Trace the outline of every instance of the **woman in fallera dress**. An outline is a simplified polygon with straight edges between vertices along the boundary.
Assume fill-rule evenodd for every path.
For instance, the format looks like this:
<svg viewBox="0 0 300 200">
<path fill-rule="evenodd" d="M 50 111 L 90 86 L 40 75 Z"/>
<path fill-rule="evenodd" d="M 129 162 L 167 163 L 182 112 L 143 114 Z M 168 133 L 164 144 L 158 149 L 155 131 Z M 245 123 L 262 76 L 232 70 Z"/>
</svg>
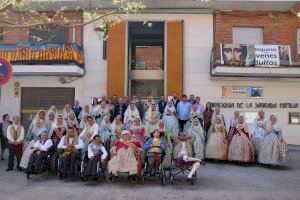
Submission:
<svg viewBox="0 0 300 200">
<path fill-rule="evenodd" d="M 54 112 L 52 111 L 50 111 L 46 116 L 46 118 L 45 125 L 48 132 L 50 131 L 51 126 L 55 120 L 56 116 Z"/>
<path fill-rule="evenodd" d="M 76 116 L 74 112 L 70 112 L 72 113 L 69 113 L 67 120 L 67 124 L 68 126 L 73 128 L 75 131 L 76 129 L 76 131 L 78 135 L 79 126 Z"/>
<path fill-rule="evenodd" d="M 229 146 L 228 155 L 228 160 L 232 161 L 236 161 L 239 163 L 249 163 L 254 161 L 255 157 L 254 149 L 252 141 L 250 140 L 249 129 L 247 125 L 244 121 L 243 115 L 238 117 L 238 122 L 234 128 L 233 131 L 233 135 L 232 140 Z"/>
<path fill-rule="evenodd" d="M 195 155 L 194 157 L 203 160 L 205 159 L 205 138 L 203 129 L 200 123 L 200 122 L 196 116 L 192 121 L 192 124 L 189 129 L 187 133 L 189 134 L 186 134 L 190 137 L 194 137 L 195 139 L 194 144 L 193 142 L 193 147 Z"/>
<path fill-rule="evenodd" d="M 106 148 L 110 148 L 110 145 L 108 144 L 109 140 L 109 138 L 111 134 L 110 125 L 111 127 L 110 118 L 109 116 L 105 116 L 99 128 L 99 135 L 101 138 L 102 143 L 105 147 Z"/>
<path fill-rule="evenodd" d="M 131 101 L 124 114 L 124 123 L 126 127 L 127 130 L 130 130 L 134 123 L 134 120 L 137 118 L 141 119 L 140 118 L 139 112 L 134 102 L 132 101 Z"/>
<path fill-rule="evenodd" d="M 258 114 L 258 118 L 255 121 L 253 127 L 254 125 L 253 131 L 253 135 L 252 133 L 251 139 L 253 142 L 255 152 L 256 160 L 259 159 L 256 157 L 258 157 L 261 144 L 262 141 L 267 134 L 267 129 L 266 131 L 267 125 L 267 118 L 266 120 L 264 111 L 260 110 Z"/>
<path fill-rule="evenodd" d="M 114 120 L 110 127 L 111 132 L 110 139 L 110 147 L 114 146 L 116 141 L 120 139 L 121 138 L 121 134 L 124 129 L 125 131 L 125 127 L 122 122 L 122 117 L 119 115 L 117 115 Z"/>
<path fill-rule="evenodd" d="M 135 120 L 134 118 L 134 123 L 132 127 L 130 128 L 129 133 L 130 131 L 130 136 L 132 140 L 136 140 L 140 141 L 144 144 L 146 139 L 145 136 L 145 129 L 142 125 L 140 118 L 136 118 Z"/>
<path fill-rule="evenodd" d="M 163 114 L 163 118 L 165 125 L 165 126 L 167 130 L 170 135 L 170 136 L 172 139 L 174 135 L 178 135 L 179 133 L 179 125 L 177 116 L 175 107 L 174 106 L 172 101 L 168 101 L 168 103 L 165 109 Z"/>
<path fill-rule="evenodd" d="M 225 126 L 222 121 L 221 116 L 216 116 L 215 121 L 211 128 L 212 133 L 208 134 L 210 135 L 206 146 L 206 158 L 208 158 L 216 160 L 227 160 L 228 146 L 226 129 Z"/>
<path fill-rule="evenodd" d="M 22 156 L 20 163 L 20 167 L 26 169 L 27 169 L 28 164 L 30 156 L 33 152 L 34 150 L 33 148 L 35 143 L 39 138 L 42 133 L 42 132 L 47 131 L 45 126 L 45 122 L 41 119 L 37 119 L 34 126 L 31 130 L 28 136 L 29 140 L 25 146 L 25 149 Z"/>
<path fill-rule="evenodd" d="M 267 134 L 261 143 L 260 152 L 259 151 L 258 161 L 259 163 L 277 166 L 287 165 L 288 164 L 289 158 L 287 146 L 282 136 L 282 130 L 277 121 L 277 119 L 274 115 L 270 115 L 270 120 L 267 126 Z"/>
<path fill-rule="evenodd" d="M 63 109 L 62 111 L 62 115 L 65 120 L 67 121 L 70 114 L 74 112 L 73 111 L 72 108 L 70 104 L 66 104 Z"/>
<path fill-rule="evenodd" d="M 43 125 L 45 125 L 46 116 L 46 112 L 43 110 L 39 110 L 33 119 L 28 130 L 26 135 L 26 139 L 28 140 L 30 135 L 32 132 L 32 130 L 35 126 L 37 121 L 40 119 L 43 121 Z"/>
<path fill-rule="evenodd" d="M 105 115 L 106 116 L 110 116 L 110 112 L 107 105 L 106 101 L 102 100 L 100 103 L 100 106 L 99 106 L 94 118 L 95 118 L 97 124 L 100 125 Z"/>
<path fill-rule="evenodd" d="M 232 119 L 231 117 L 230 124 L 228 135 L 228 142 L 230 143 L 232 139 L 233 135 L 234 128 L 235 128 L 238 123 L 238 120 L 240 115 L 239 111 L 235 111 L 234 113 L 234 117 Z"/>
<path fill-rule="evenodd" d="M 95 117 L 99 109 L 99 105 L 98 98 L 93 98 L 92 103 L 90 110 L 91 114 Z"/>
<path fill-rule="evenodd" d="M 189 117 L 190 119 L 189 120 L 184 127 L 184 132 L 187 132 L 192 125 L 192 122 L 194 118 L 197 118 L 202 126 L 203 120 L 203 116 L 200 110 L 199 109 L 197 104 L 193 104 L 192 108 L 190 112 Z"/>
<path fill-rule="evenodd" d="M 93 114 L 91 113 L 89 105 L 85 105 L 81 112 L 80 113 L 78 117 L 78 118 L 81 122 L 84 116 L 89 116 Z"/>
<path fill-rule="evenodd" d="M 154 103 L 152 103 L 152 104 L 149 108 L 147 112 L 146 111 L 145 121 L 146 137 L 150 137 L 150 134 L 154 132 L 156 130 L 158 123 L 161 118 L 161 115 L 157 108 L 156 104 Z"/>
</svg>

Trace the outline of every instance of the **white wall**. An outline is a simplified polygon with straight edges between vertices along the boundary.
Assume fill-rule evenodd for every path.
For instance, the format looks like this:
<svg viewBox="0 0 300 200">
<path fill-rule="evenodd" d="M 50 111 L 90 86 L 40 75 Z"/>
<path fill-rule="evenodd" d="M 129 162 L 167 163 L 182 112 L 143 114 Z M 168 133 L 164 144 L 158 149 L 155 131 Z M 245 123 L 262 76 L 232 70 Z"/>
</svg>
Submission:
<svg viewBox="0 0 300 200">
<path fill-rule="evenodd" d="M 81 80 L 79 79 L 71 83 L 65 84 L 60 83 L 59 81 L 59 77 L 53 76 L 13 76 L 9 82 L 2 86 L 1 87 L 1 93 L 0 116 L 1 116 L 6 113 L 7 113 L 11 116 L 18 115 L 20 115 L 21 109 L 21 94 L 17 97 L 15 97 L 14 92 L 14 83 L 16 82 L 20 82 L 20 87 L 70 87 L 75 88 L 75 98 L 81 101 L 81 93 L 82 89 L 81 84 Z M 48 109 L 50 108 L 46 108 L 44 109 Z"/>
<path fill-rule="evenodd" d="M 85 26 L 83 32 L 83 37 L 84 57 L 86 74 L 83 78 L 82 83 L 84 87 L 81 96 L 83 104 L 91 104 L 91 97 L 99 97 L 104 94 L 106 94 L 107 88 L 107 64 L 106 60 L 103 60 L 103 41 L 101 37 L 94 31 L 94 24 L 90 24 Z"/>
</svg>

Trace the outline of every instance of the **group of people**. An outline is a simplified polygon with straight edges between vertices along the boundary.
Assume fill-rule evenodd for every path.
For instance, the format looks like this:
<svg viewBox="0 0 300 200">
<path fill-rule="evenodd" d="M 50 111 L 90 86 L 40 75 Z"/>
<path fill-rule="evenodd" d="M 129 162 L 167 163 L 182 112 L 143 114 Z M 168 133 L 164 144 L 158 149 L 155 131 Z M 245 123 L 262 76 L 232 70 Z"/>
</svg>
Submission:
<svg viewBox="0 0 300 200">
<path fill-rule="evenodd" d="M 204 159 L 224 160 L 235 161 L 239 163 L 248 163 L 255 162 L 273 165 L 285 165 L 288 160 L 288 154 L 286 144 L 282 137 L 282 131 L 278 123 L 276 116 L 272 115 L 267 119 L 263 110 L 259 111 L 252 133 L 249 129 L 244 118 L 237 110 L 230 122 L 229 130 L 226 129 L 224 116 L 218 106 L 214 111 L 209 101 L 205 106 L 201 104 L 200 98 L 190 94 L 189 100 L 185 94 L 179 101 L 175 92 L 173 98 L 168 101 L 162 96 L 157 104 L 150 95 L 145 101 L 140 100 L 137 96 L 133 96 L 131 101 L 126 98 L 104 98 L 99 99 L 94 98 L 91 105 L 79 106 L 79 101 L 75 101 L 73 106 L 67 104 L 60 113 L 54 105 L 48 111 L 40 110 L 32 120 L 31 124 L 26 134 L 18 116 L 13 116 L 13 122 L 10 122 L 7 114 L 3 116 L 3 121 L 0 125 L 1 147 L 1 159 L 3 159 L 3 152 L 7 146 L 9 150 L 9 159 L 7 171 L 12 170 L 14 165 L 14 157 L 17 156 L 17 170 L 24 168 L 34 173 L 39 173 L 41 162 L 49 152 L 61 160 L 62 166 L 62 175 L 66 176 L 67 172 L 73 175 L 75 171 L 75 162 L 78 157 L 87 152 L 89 160 L 88 174 L 94 174 L 98 162 L 104 163 L 110 158 L 107 165 L 109 172 L 116 176 L 121 171 L 128 171 L 130 175 L 139 173 L 140 169 L 139 164 L 143 163 L 144 156 L 149 155 L 148 160 L 151 167 L 151 173 L 155 174 L 159 163 L 169 168 L 173 159 L 177 164 L 193 166 L 191 172 L 186 179 L 193 179 L 193 175 Z M 163 152 L 164 160 L 160 159 Z"/>
</svg>

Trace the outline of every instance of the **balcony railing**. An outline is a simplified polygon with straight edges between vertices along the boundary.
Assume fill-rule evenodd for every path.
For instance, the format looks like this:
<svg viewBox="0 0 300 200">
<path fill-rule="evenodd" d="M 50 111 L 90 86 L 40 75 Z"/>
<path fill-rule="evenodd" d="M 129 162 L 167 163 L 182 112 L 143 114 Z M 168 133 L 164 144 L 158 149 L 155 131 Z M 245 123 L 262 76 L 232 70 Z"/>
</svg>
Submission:
<svg viewBox="0 0 300 200">
<path fill-rule="evenodd" d="M 17 44 L 0 44 L 0 57 L 4 58 L 14 64 L 31 65 L 40 64 L 44 65 L 61 64 L 75 64 L 82 68 L 84 65 L 84 61 L 83 50 L 78 44 L 74 43 L 50 43 L 41 45 L 37 45 L 26 42 L 20 42 Z"/>
<path fill-rule="evenodd" d="M 300 64 L 292 61 L 291 48 L 289 45 L 251 45 L 229 44 L 219 44 L 213 48 L 211 55 L 211 60 L 210 64 L 211 70 L 211 75 L 215 77 L 267 77 L 290 78 L 296 78 L 300 77 Z"/>
</svg>

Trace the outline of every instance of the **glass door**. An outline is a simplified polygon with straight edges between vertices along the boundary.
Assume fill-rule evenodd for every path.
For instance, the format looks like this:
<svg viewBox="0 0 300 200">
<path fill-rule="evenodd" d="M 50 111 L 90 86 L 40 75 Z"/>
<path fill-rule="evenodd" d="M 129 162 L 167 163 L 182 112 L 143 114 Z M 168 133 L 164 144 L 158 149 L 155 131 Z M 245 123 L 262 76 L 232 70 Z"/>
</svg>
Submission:
<svg viewBox="0 0 300 200">
<path fill-rule="evenodd" d="M 147 27 L 141 22 L 129 22 L 128 53 L 129 66 L 128 73 L 128 90 L 130 95 L 137 95 L 142 98 L 146 98 L 149 94 L 156 98 L 164 94 L 164 22 L 152 22 L 152 27 Z"/>
</svg>

